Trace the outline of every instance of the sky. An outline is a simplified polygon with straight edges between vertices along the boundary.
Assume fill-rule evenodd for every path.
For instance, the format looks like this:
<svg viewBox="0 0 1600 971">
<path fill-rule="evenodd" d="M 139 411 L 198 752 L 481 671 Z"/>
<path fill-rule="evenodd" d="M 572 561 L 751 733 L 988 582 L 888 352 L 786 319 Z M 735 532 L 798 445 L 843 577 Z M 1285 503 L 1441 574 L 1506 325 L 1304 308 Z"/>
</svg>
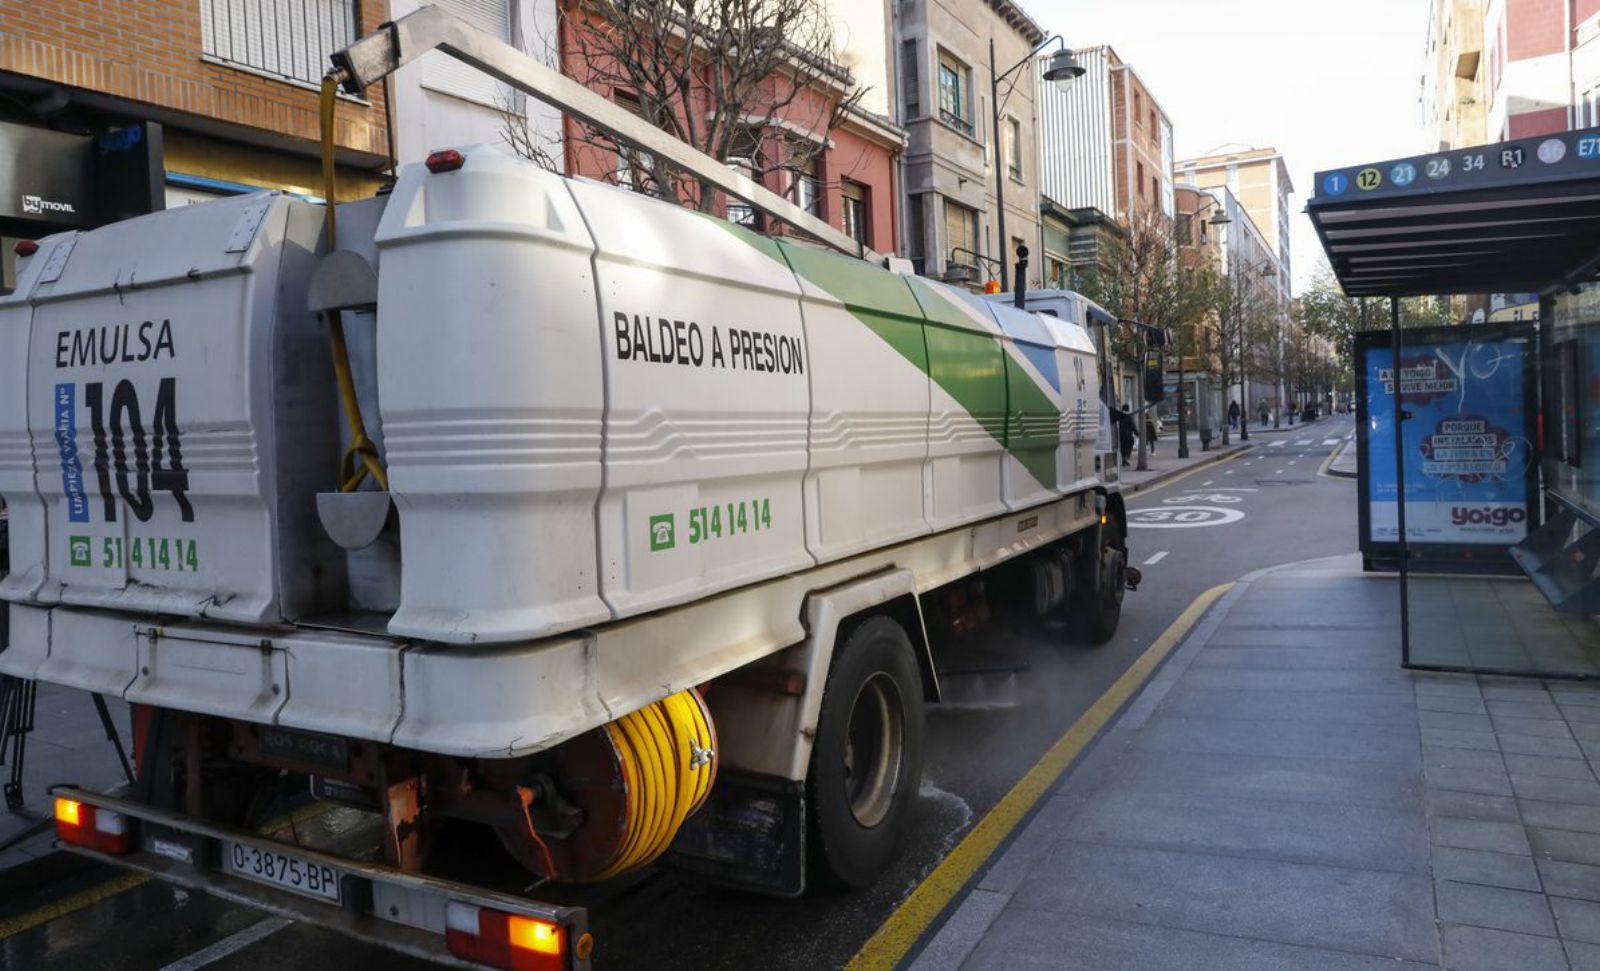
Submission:
<svg viewBox="0 0 1600 971">
<path fill-rule="evenodd" d="M 1173 123 L 1177 158 L 1193 157 L 1229 144 L 1277 148 L 1283 155 L 1297 193 L 1291 197 L 1291 257 L 1297 293 L 1304 289 L 1319 263 L 1320 246 L 1303 209 L 1312 189 L 1314 171 L 1422 153 L 1424 149 L 1419 96 L 1429 0 L 1019 0 L 1045 31 L 1062 35 L 1070 48 L 1109 44 L 1138 73 Z"/>
</svg>

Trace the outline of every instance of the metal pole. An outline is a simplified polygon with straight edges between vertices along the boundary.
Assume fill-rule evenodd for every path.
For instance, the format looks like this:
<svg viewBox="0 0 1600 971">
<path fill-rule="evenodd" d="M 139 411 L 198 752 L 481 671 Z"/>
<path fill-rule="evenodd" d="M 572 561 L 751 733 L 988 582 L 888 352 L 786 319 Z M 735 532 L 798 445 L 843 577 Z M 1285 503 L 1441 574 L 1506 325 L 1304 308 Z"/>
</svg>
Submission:
<svg viewBox="0 0 1600 971">
<path fill-rule="evenodd" d="M 1176 351 L 1178 359 L 1178 449 L 1177 456 L 1181 459 L 1189 457 L 1186 418 L 1186 394 L 1185 367 L 1182 336 L 1184 327 L 1180 324 L 1177 329 Z"/>
<path fill-rule="evenodd" d="M 1391 297 L 1392 403 L 1394 414 L 1393 423 L 1395 446 L 1397 505 L 1397 525 L 1399 537 L 1400 614 L 1402 641 L 1402 662 L 1404 667 L 1410 667 L 1408 597 L 1409 554 L 1405 502 L 1405 480 L 1404 465 L 1406 452 L 1404 442 L 1404 419 L 1402 381 L 1400 310 L 1398 298 Z"/>
<path fill-rule="evenodd" d="M 1004 194 L 1004 164 L 1001 158 L 1000 111 L 994 41 L 992 35 L 989 42 L 989 52 L 991 75 L 991 99 L 992 119 L 991 136 L 995 174 L 997 237 L 996 245 L 1000 256 L 1000 286 L 1002 294 L 1009 289 L 1008 269 L 1007 264 L 1008 242 L 1005 225 Z"/>
<path fill-rule="evenodd" d="M 1241 316 L 1236 324 L 1240 327 L 1239 336 L 1239 372 L 1241 385 L 1240 390 L 1240 442 L 1248 442 L 1250 437 L 1248 429 L 1250 415 L 1245 354 L 1245 334 L 1246 320 Z"/>
</svg>

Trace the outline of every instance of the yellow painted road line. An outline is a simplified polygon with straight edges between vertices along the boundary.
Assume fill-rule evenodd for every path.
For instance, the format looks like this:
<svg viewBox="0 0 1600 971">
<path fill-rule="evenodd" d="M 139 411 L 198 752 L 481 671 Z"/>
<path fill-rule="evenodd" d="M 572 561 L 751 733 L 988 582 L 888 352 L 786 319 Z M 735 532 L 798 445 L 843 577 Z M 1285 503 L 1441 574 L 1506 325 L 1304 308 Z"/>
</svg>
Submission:
<svg viewBox="0 0 1600 971">
<path fill-rule="evenodd" d="M 1341 478 L 1331 475 L 1328 471 L 1333 463 L 1343 452 L 1347 448 L 1354 444 L 1351 439 L 1346 439 L 1332 449 L 1318 470 L 1317 476 L 1327 478 Z"/>
<path fill-rule="evenodd" d="M 140 885 L 152 879 L 145 873 L 124 873 L 77 893 L 53 902 L 37 909 L 0 922 L 0 941 L 11 937 L 108 899 Z"/>
<path fill-rule="evenodd" d="M 1214 587 L 1201 594 L 998 802 L 887 919 L 846 966 L 846 971 L 863 971 L 894 968 L 992 854 L 1079 755 L 1179 643 L 1210 606 L 1234 585 L 1230 583 Z"/>
</svg>

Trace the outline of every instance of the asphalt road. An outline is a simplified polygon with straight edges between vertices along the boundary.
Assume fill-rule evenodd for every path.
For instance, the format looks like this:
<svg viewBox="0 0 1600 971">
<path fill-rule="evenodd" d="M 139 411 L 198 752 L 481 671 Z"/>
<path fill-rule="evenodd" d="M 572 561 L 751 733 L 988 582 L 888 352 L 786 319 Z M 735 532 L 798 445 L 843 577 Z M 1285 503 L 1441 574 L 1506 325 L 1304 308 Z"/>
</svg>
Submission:
<svg viewBox="0 0 1600 971">
<path fill-rule="evenodd" d="M 1204 590 L 1264 567 L 1355 550 L 1355 481 L 1319 476 L 1318 468 L 1353 427 L 1350 418 L 1337 415 L 1301 429 L 1256 434 L 1252 450 L 1131 499 L 1131 560 L 1145 572 L 1145 584 L 1126 600 L 1121 628 L 1112 642 L 1095 649 L 1067 644 L 1063 630 L 1053 625 L 991 630 L 973 644 L 971 657 L 941 661 L 969 672 L 945 677 L 947 703 L 930 708 L 924 787 L 899 863 L 869 891 L 791 901 L 769 900 L 718 890 L 664 869 L 647 873 L 592 905 L 596 968 L 761 968 L 766 971 L 836 967 L 844 963 L 958 840 Z M 324 968 L 401 970 L 431 966 L 296 924 L 193 893 L 149 881 L 0 940 L 0 967 L 42 971 L 234 969 Z M 0 900 L 0 928 L 5 920 L 101 885 L 116 874 L 96 868 L 26 900 Z"/>
</svg>

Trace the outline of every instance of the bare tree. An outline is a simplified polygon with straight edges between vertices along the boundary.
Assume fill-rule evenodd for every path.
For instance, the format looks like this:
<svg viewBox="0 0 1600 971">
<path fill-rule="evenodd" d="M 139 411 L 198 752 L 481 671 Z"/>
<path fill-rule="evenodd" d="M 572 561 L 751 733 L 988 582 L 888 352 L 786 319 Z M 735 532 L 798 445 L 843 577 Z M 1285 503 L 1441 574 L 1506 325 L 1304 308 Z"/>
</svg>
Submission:
<svg viewBox="0 0 1600 971">
<path fill-rule="evenodd" d="M 769 177 L 780 170 L 793 174 L 788 184 L 799 186 L 827 145 L 827 133 L 838 126 L 864 93 L 834 60 L 832 24 L 822 0 L 568 0 L 559 7 L 568 55 L 567 71 L 589 87 L 608 94 L 653 125 L 719 161 L 744 169 L 749 176 L 772 187 Z M 691 177 L 666 160 L 587 126 L 578 126 L 577 142 L 606 161 L 610 180 L 710 213 L 716 209 L 718 194 L 709 182 Z"/>
<path fill-rule="evenodd" d="M 516 154 L 532 161 L 547 171 L 558 172 L 560 168 L 551 149 L 559 147 L 559 134 L 538 132 L 523 109 L 519 98 L 502 94 L 496 98 L 496 107 L 501 119 L 500 134 L 507 147 Z"/>
<path fill-rule="evenodd" d="M 1235 381 L 1242 381 L 1253 361 L 1250 349 L 1260 344 L 1264 335 L 1271 332 L 1276 308 L 1268 296 L 1259 276 L 1258 267 L 1230 252 L 1226 274 L 1212 296 L 1215 326 L 1211 331 L 1212 342 L 1209 349 L 1214 356 L 1220 383 L 1226 394 Z M 1230 441 L 1228 424 L 1223 423 L 1222 444 L 1227 445 Z M 1241 401 L 1240 423 L 1250 420 L 1244 411 L 1245 401 Z"/>
<path fill-rule="evenodd" d="M 1119 369 L 1134 369 L 1143 383 L 1145 368 L 1152 365 L 1148 337 L 1152 332 L 1167 333 L 1178 327 L 1177 353 L 1184 353 L 1183 329 L 1192 327 L 1209 299 L 1206 285 L 1183 267 L 1174 222 L 1161 214 L 1145 213 L 1128 222 L 1125 235 L 1111 244 L 1109 256 L 1087 279 L 1083 289 L 1086 295 L 1117 315 L 1124 324 L 1111 332 L 1110 352 Z M 1130 407 L 1140 423 L 1137 469 L 1149 468 L 1143 424 L 1149 405 Z"/>
</svg>

